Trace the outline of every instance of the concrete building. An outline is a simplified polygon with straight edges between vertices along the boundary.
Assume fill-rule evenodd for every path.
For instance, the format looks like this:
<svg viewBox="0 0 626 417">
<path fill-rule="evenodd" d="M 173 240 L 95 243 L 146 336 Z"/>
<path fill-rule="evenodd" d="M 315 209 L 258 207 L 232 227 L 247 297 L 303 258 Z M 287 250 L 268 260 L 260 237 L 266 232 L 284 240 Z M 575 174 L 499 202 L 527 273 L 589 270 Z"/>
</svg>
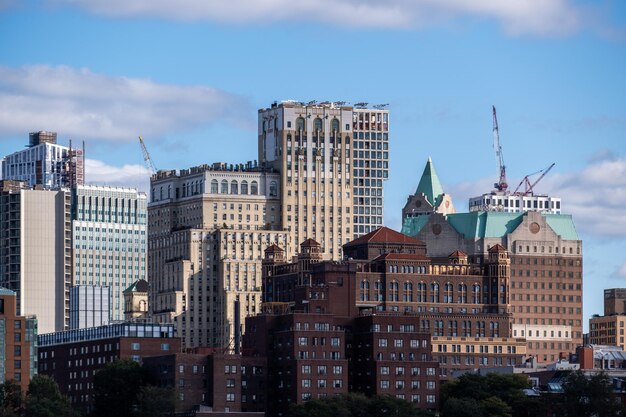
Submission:
<svg viewBox="0 0 626 417">
<path fill-rule="evenodd" d="M 536 211 L 544 213 L 561 214 L 561 198 L 546 195 L 520 194 L 505 192 L 494 191 L 475 197 L 469 199 L 469 212 L 476 212 L 495 211 L 509 213 L 517 213 L 529 211 Z"/>
<path fill-rule="evenodd" d="M 262 165 L 269 166 L 281 173 L 280 191 L 282 204 L 281 225 L 292 234 L 294 241 L 298 243 L 310 238 L 320 242 L 325 259 L 342 259 L 341 246 L 353 238 L 353 199 L 354 195 L 351 177 L 353 168 L 352 139 L 353 107 L 328 105 L 304 105 L 294 102 L 284 102 L 259 111 L 258 126 L 259 161 Z M 287 256 L 295 254 L 287 250 Z"/>
<path fill-rule="evenodd" d="M 511 337 L 527 338 L 528 354 L 536 355 L 540 362 L 551 362 L 559 358 L 559 352 L 573 352 L 582 341 L 582 243 L 570 215 L 530 211 L 515 213 L 487 211 L 475 211 L 467 213 L 436 213 L 405 217 L 402 232 L 427 243 L 429 256 L 436 258 L 444 258 L 457 249 L 463 251 L 473 263 L 484 264 L 490 248 L 500 244 L 510 255 L 510 303 L 513 320 Z"/>
<path fill-rule="evenodd" d="M 149 205 L 149 255 L 150 308 L 153 319 L 161 323 L 174 323 L 185 347 L 208 346 L 238 349 L 239 336 L 244 329 L 244 317 L 260 312 L 261 294 L 261 262 L 265 248 L 277 244 L 292 251 L 292 235 L 281 227 L 280 208 L 281 200 L 280 177 L 276 172 L 256 167 L 250 163 L 245 166 L 208 165 L 180 171 L 161 171 L 151 178 L 151 201 Z"/>
<path fill-rule="evenodd" d="M 38 190 L 28 189 L 27 183 L 19 181 L 3 180 L 0 184 L 0 237 L 0 285 L 14 291 L 17 297 L 17 315 L 37 315 L 39 330 L 45 332 L 62 330 L 69 326 L 69 295 L 71 280 L 71 242 L 70 197 L 68 192 L 61 190 Z"/>
<path fill-rule="evenodd" d="M 21 387 L 22 392 L 26 392 L 31 378 L 37 373 L 37 319 L 33 316 L 19 316 L 16 311 L 16 294 L 12 291 L 0 287 L 0 384 L 13 380 Z"/>
<path fill-rule="evenodd" d="M 122 320 L 124 316 L 124 302 L 123 291 L 137 280 L 147 278 L 146 270 L 147 244 L 147 196 L 135 189 L 129 188 L 87 185 L 80 185 L 72 188 L 72 207 L 73 281 L 75 285 L 107 286 L 111 291 L 111 320 Z"/>
<path fill-rule="evenodd" d="M 111 320 L 111 296 L 109 287 L 105 286 L 89 285 L 77 285 L 70 288 L 70 329 L 80 329 L 108 325 Z"/>
<path fill-rule="evenodd" d="M 174 337 L 174 329 L 172 325 L 162 325 L 150 323 L 118 323 L 104 326 L 38 335 L 39 356 L 38 369 L 40 374 L 48 375 L 56 381 L 62 394 L 68 397 L 73 406 L 88 411 L 92 409 L 94 393 L 93 386 L 95 373 L 107 364 L 120 359 L 128 359 L 141 363 L 145 357 L 166 355 L 181 352 L 180 339 Z"/>
<path fill-rule="evenodd" d="M 28 149 L 20 150 L 1 159 L 1 179 L 26 181 L 30 187 L 39 186 L 46 189 L 56 189 L 84 183 L 84 150 L 78 149 L 64 146 L 56 144 L 57 134 L 53 132 L 41 131 L 30 133 Z"/>
<path fill-rule="evenodd" d="M 382 227 L 384 220 L 384 183 L 389 177 L 389 111 L 384 109 L 384 104 L 365 109 L 366 103 L 360 103 L 352 109 L 353 151 L 352 169 L 353 203 L 353 239 Z"/>
<path fill-rule="evenodd" d="M 147 281 L 142 278 L 134 283 L 123 292 L 124 296 L 124 320 L 129 321 L 145 320 L 149 318 L 148 302 L 149 298 L 149 285 Z"/>
</svg>

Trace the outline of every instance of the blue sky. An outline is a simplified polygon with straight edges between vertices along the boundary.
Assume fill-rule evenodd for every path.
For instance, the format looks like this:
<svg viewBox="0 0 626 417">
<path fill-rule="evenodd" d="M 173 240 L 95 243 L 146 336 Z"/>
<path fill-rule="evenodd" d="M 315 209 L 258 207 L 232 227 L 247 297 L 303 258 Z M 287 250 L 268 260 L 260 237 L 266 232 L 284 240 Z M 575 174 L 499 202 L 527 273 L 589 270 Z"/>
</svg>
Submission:
<svg viewBox="0 0 626 417">
<path fill-rule="evenodd" d="M 527 174 L 557 163 L 537 190 L 562 197 L 564 212 L 571 213 L 584 242 L 584 317 L 602 312 L 602 289 L 626 286 L 626 3 L 621 1 L 525 0 L 390 0 L 384 3 L 367 0 L 270 1 L 234 0 L 225 3 L 212 0 L 56 0 L 32 1 L 0 0 L 0 155 L 23 148 L 30 130 L 56 130 L 62 143 L 85 140 L 88 159 L 87 181 L 146 187 L 148 177 L 136 137 L 143 134 L 157 168 L 180 168 L 217 161 L 242 162 L 256 158 L 256 110 L 276 100 L 341 100 L 349 102 L 389 103 L 391 114 L 391 179 L 386 183 L 385 221 L 389 227 L 401 228 L 400 213 L 408 195 L 414 191 L 427 158 L 431 156 L 446 191 L 453 195 L 458 210 L 467 210 L 467 197 L 489 191 L 498 174 L 492 145 L 491 104 L 496 105 L 509 183 L 515 185 Z"/>
</svg>

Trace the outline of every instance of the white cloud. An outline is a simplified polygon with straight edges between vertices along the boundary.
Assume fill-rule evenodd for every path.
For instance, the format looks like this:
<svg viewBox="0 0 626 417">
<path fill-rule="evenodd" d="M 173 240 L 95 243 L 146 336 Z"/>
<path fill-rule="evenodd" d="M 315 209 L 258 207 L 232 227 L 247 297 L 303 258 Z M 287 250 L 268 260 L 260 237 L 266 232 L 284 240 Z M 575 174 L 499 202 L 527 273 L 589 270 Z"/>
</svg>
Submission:
<svg viewBox="0 0 626 417">
<path fill-rule="evenodd" d="M 588 235 L 619 238 L 626 237 L 626 217 L 625 213 L 626 201 L 626 158 L 622 157 L 618 158 L 609 153 L 602 153 L 593 157 L 590 161 L 581 171 L 561 173 L 552 171 L 544 178 L 538 187 L 539 192 L 562 198 L 562 213 L 573 214 L 575 224 L 578 231 Z M 493 178 L 455 184 L 446 189 L 460 206 L 457 210 L 462 211 L 466 210 L 468 197 L 478 195 L 492 189 L 493 183 Z"/>
<path fill-rule="evenodd" d="M 89 139 L 136 140 L 137 135 L 156 136 L 178 131 L 191 129 L 219 121 L 247 125 L 246 119 L 251 108 L 250 104 L 243 98 L 206 86 L 182 86 L 156 83 L 147 79 L 116 77 L 94 73 L 87 69 L 79 69 L 63 66 L 55 67 L 40 65 L 17 68 L 0 66 L 0 136 L 4 136 L 38 130 L 49 130 L 61 132 L 67 136 L 78 140 Z"/>
<path fill-rule="evenodd" d="M 226 1 L 210 0 L 182 0 L 176 1 L 156 0 L 47 0 L 54 4 L 78 6 L 96 14 L 119 17 L 146 16 L 187 21 L 207 20 L 234 23 L 248 23 L 252 22 L 269 23 L 280 21 L 292 22 L 312 21 L 341 26 L 391 28 L 415 28 L 462 19 L 487 19 L 497 21 L 507 33 L 516 34 L 530 33 L 535 34 L 559 34 L 571 32 L 578 27 L 581 12 L 568 0 L 389 0 L 384 2 L 372 0 L 233 0 Z"/>
<path fill-rule="evenodd" d="M 147 193 L 149 189 L 150 171 L 142 165 L 125 165 L 120 167 L 107 164 L 99 160 L 86 159 L 85 164 L 85 177 L 87 184 L 116 186 L 123 187 L 132 187 Z"/>
</svg>

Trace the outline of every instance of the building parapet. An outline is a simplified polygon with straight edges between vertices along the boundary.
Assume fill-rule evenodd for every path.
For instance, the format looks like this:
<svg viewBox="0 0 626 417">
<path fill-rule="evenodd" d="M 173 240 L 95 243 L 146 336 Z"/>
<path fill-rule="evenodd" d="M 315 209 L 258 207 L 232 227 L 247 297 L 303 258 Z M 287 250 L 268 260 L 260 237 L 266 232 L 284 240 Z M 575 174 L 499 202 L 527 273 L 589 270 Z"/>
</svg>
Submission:
<svg viewBox="0 0 626 417">
<path fill-rule="evenodd" d="M 115 324 L 83 329 L 79 329 L 50 333 L 38 335 L 38 343 L 39 347 L 79 342 L 106 339 L 118 337 L 150 338 L 174 338 L 174 324 L 140 323 L 115 323 Z"/>
</svg>

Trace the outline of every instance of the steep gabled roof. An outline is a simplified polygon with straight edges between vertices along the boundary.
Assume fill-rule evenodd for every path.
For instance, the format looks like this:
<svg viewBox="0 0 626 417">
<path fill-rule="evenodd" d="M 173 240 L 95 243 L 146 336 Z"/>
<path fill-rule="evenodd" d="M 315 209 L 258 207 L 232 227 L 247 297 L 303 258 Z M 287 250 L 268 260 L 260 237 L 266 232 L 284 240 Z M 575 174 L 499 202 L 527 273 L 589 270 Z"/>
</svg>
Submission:
<svg viewBox="0 0 626 417">
<path fill-rule="evenodd" d="M 441 201 L 441 197 L 444 193 L 442 186 L 434 168 L 431 158 L 429 157 L 417 188 L 415 194 L 423 193 L 426 197 L 433 207 L 437 207 Z"/>
<path fill-rule="evenodd" d="M 420 245 L 424 245 L 424 242 L 414 238 L 410 237 L 386 227 L 383 226 L 344 245 L 344 247 L 358 245 L 366 243 L 396 243 Z"/>
<path fill-rule="evenodd" d="M 309 238 L 300 244 L 301 247 L 317 247 L 321 246 L 318 242 L 311 238 Z"/>
<path fill-rule="evenodd" d="M 495 244 L 495 245 L 488 249 L 489 254 L 490 253 L 499 252 L 505 252 L 507 251 L 506 248 L 499 244 Z"/>
<path fill-rule="evenodd" d="M 468 255 L 462 251 L 458 250 L 455 251 L 448 256 L 452 258 L 455 257 L 467 257 Z"/>
<path fill-rule="evenodd" d="M 266 253 L 270 252 L 284 252 L 284 250 L 282 248 L 275 244 L 272 244 L 272 245 L 266 248 L 264 252 Z"/>
<path fill-rule="evenodd" d="M 148 292 L 149 286 L 147 281 L 143 279 L 139 279 L 132 284 L 127 289 L 123 291 L 123 293 L 136 292 Z"/>
</svg>

